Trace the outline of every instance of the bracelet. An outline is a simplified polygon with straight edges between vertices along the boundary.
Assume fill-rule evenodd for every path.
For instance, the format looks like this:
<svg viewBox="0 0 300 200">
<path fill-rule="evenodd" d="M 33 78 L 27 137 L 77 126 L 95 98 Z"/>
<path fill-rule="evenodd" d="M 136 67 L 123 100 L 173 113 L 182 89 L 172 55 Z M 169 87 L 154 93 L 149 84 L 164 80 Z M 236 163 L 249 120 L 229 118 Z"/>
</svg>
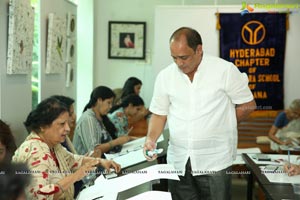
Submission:
<svg viewBox="0 0 300 200">
<path fill-rule="evenodd" d="M 56 184 L 62 192 L 63 194 L 65 192 L 62 186 L 60 186 L 62 185 L 57 182 Z"/>
<path fill-rule="evenodd" d="M 112 141 L 109 142 L 110 149 L 112 149 L 113 148 Z"/>
</svg>

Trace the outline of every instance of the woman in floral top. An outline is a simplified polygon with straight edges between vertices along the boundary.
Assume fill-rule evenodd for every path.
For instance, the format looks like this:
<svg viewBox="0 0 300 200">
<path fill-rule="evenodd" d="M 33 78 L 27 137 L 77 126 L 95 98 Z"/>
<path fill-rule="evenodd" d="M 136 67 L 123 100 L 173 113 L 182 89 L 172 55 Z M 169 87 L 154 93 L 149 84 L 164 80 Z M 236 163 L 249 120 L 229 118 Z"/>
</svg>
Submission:
<svg viewBox="0 0 300 200">
<path fill-rule="evenodd" d="M 94 170 L 96 166 L 101 165 L 109 171 L 109 168 L 113 167 L 116 171 L 120 171 L 120 166 L 114 162 L 98 158 L 86 157 L 72 154 L 62 147 L 60 143 L 64 141 L 70 130 L 68 123 L 69 119 L 69 115 L 68 108 L 58 100 L 54 98 L 48 98 L 41 102 L 28 116 L 24 124 L 31 133 L 16 151 L 13 157 L 13 162 L 22 163 L 26 163 L 30 171 L 23 173 L 30 173 L 32 176 L 32 180 L 30 184 L 26 189 L 26 193 L 27 199 L 42 199 L 46 200 L 59 199 L 73 199 L 74 191 L 73 184 L 87 175 L 88 171 Z"/>
<path fill-rule="evenodd" d="M 141 97 L 135 94 L 131 94 L 126 97 L 122 100 L 121 104 L 115 106 L 110 110 L 110 114 L 108 114 L 108 116 L 116 128 L 117 130 L 117 137 L 128 134 L 130 130 L 128 123 L 128 118 L 132 118 L 132 119 L 139 115 L 143 116 L 144 108 L 144 102 Z M 141 118 L 137 118 L 138 121 Z"/>
</svg>

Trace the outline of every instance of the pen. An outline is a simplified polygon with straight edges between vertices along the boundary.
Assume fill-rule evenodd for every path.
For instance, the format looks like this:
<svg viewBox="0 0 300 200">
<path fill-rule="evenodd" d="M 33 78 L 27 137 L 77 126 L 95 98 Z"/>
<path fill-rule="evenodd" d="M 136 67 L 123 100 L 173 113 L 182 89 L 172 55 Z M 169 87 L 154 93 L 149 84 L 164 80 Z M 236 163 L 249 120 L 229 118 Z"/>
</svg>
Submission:
<svg viewBox="0 0 300 200">
<path fill-rule="evenodd" d="M 101 196 L 97 197 L 92 199 L 93 200 L 95 200 L 103 198 L 105 196 Z"/>
<path fill-rule="evenodd" d="M 290 151 L 288 149 L 288 168 L 289 170 L 291 166 L 290 159 Z"/>
</svg>

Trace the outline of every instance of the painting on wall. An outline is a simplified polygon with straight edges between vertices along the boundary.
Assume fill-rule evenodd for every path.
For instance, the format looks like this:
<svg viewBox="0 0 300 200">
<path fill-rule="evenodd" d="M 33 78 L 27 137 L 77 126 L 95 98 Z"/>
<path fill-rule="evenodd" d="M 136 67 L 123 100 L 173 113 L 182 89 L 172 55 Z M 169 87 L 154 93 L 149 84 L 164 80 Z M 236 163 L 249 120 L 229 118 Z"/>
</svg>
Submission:
<svg viewBox="0 0 300 200">
<path fill-rule="evenodd" d="M 67 63 L 66 68 L 66 83 L 65 85 L 66 87 L 70 87 L 73 82 L 74 71 L 73 67 L 71 63 Z"/>
<path fill-rule="evenodd" d="M 31 71 L 32 59 L 33 46 L 34 30 L 34 9 L 32 8 L 29 0 L 10 0 L 9 9 L 9 16 L 8 39 L 7 64 L 7 74 L 26 74 Z"/>
<path fill-rule="evenodd" d="M 146 34 L 146 22 L 127 22 L 113 21 L 109 21 L 109 31 L 108 58 L 123 59 L 145 59 L 145 54 Z"/>
<path fill-rule="evenodd" d="M 67 36 L 70 37 L 75 37 L 76 31 L 76 19 L 75 14 L 73 14 L 69 12 L 68 14 L 67 12 Z"/>
<path fill-rule="evenodd" d="M 67 45 L 66 58 L 66 62 L 74 62 L 75 60 L 75 55 L 76 49 L 75 50 L 76 45 L 75 47 L 76 42 L 74 38 L 67 38 Z"/>
<path fill-rule="evenodd" d="M 54 13 L 50 13 L 49 16 L 48 29 L 47 50 L 46 75 L 47 74 L 56 73 L 60 73 L 64 72 L 65 66 L 65 62 L 66 40 L 66 21 L 65 19 L 55 15 Z"/>
</svg>

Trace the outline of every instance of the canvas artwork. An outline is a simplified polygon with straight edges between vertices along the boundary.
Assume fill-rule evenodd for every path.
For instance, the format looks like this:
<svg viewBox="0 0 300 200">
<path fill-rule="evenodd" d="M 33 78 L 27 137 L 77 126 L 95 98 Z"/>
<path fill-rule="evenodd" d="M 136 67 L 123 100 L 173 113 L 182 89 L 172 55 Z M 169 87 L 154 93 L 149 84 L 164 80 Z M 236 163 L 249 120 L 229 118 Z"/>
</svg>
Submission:
<svg viewBox="0 0 300 200">
<path fill-rule="evenodd" d="M 66 62 L 74 62 L 75 58 L 76 49 L 75 49 L 76 47 L 75 42 L 76 42 L 75 38 L 67 38 L 67 47 L 66 58 Z"/>
<path fill-rule="evenodd" d="M 73 67 L 71 63 L 67 63 L 66 68 L 66 85 L 64 86 L 69 87 L 72 85 L 73 81 L 74 71 Z"/>
<path fill-rule="evenodd" d="M 65 18 L 62 18 L 58 16 L 53 13 L 50 13 L 49 16 L 48 29 L 47 50 L 46 74 L 56 73 L 60 73 L 64 72 L 65 66 L 65 62 L 66 40 L 66 22 Z"/>
<path fill-rule="evenodd" d="M 33 46 L 34 30 L 34 9 L 32 8 L 29 0 L 10 0 L 9 11 L 9 16 L 8 39 L 7 64 L 7 74 L 26 74 L 31 71 L 32 59 Z"/>
<path fill-rule="evenodd" d="M 70 37 L 75 37 L 76 31 L 76 19 L 75 15 L 71 13 L 67 13 L 67 36 Z"/>
</svg>

